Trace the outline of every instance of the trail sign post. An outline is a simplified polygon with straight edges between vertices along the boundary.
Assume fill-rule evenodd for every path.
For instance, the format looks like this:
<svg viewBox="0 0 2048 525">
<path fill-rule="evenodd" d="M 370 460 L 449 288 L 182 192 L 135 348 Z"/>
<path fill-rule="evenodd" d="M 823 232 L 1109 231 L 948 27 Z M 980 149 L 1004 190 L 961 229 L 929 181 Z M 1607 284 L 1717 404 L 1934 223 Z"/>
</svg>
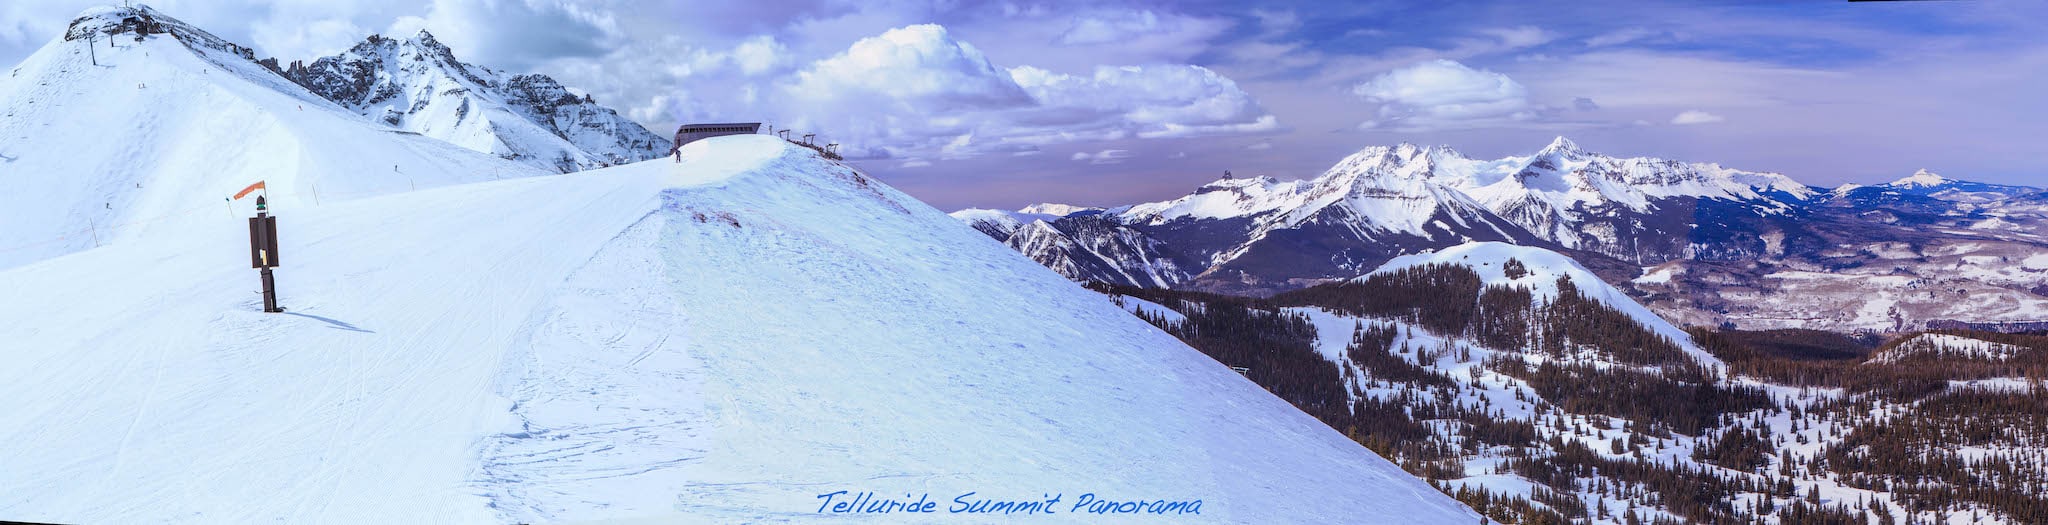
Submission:
<svg viewBox="0 0 2048 525">
<path fill-rule="evenodd" d="M 267 204 L 264 196 L 258 196 L 256 203 L 256 216 L 249 218 L 250 239 L 252 262 L 252 267 L 260 269 L 264 311 L 268 313 L 277 313 L 285 311 L 277 305 L 272 268 L 278 265 L 278 250 L 277 231 L 275 217 L 267 215 Z"/>
</svg>

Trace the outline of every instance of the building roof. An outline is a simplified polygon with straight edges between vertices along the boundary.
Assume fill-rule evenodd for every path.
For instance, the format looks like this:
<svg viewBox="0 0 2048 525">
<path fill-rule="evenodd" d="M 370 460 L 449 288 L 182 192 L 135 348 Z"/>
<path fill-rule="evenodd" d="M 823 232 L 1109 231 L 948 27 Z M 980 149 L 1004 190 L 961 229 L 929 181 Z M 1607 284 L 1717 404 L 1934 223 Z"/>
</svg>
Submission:
<svg viewBox="0 0 2048 525">
<path fill-rule="evenodd" d="M 761 123 L 756 122 L 754 123 L 703 123 L 685 124 L 679 129 L 686 130 L 697 128 L 730 127 L 759 127 Z"/>
</svg>

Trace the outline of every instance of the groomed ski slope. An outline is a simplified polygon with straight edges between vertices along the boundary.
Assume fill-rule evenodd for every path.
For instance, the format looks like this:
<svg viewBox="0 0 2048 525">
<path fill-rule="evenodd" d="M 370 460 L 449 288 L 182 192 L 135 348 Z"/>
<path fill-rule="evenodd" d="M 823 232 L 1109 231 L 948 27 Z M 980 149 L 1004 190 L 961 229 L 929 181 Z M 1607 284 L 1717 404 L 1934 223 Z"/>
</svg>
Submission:
<svg viewBox="0 0 2048 525">
<path fill-rule="evenodd" d="M 1476 514 L 1177 340 L 929 207 L 837 164 L 771 137 L 738 135 L 690 144 L 680 165 L 665 159 L 584 173 L 470 184 L 337 203 L 279 206 L 282 314 L 261 314 L 241 219 L 222 217 L 0 272 L 0 452 L 0 519 L 85 523 L 408 522 L 771 522 L 824 520 L 870 522 L 1477 523 Z M 842 490 L 890 498 L 929 493 L 938 515 L 819 515 L 820 495 Z M 1201 500 L 1200 514 L 1073 514 L 1083 493 L 1110 500 Z M 1052 516 L 944 514 L 956 496 L 1030 502 L 1061 494 Z"/>
</svg>

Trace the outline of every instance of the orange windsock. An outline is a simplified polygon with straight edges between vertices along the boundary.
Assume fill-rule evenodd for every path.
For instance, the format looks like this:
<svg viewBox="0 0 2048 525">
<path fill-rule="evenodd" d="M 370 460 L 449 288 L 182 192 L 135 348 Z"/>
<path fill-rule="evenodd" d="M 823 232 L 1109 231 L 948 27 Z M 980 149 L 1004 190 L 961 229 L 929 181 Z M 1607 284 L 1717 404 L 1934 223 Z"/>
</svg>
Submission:
<svg viewBox="0 0 2048 525">
<path fill-rule="evenodd" d="M 254 191 L 265 189 L 265 181 L 259 181 L 241 190 L 232 197 L 233 199 L 237 200 Z"/>
</svg>

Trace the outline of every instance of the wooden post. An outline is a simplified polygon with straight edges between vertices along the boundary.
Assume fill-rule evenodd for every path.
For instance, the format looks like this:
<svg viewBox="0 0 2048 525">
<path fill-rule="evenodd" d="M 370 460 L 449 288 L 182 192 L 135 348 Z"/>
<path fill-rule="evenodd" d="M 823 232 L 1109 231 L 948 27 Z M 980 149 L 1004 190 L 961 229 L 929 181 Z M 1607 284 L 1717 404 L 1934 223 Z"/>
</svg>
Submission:
<svg viewBox="0 0 2048 525">
<path fill-rule="evenodd" d="M 266 198 L 260 194 L 256 201 L 257 216 L 249 219 L 252 266 L 260 270 L 261 291 L 264 301 L 264 312 L 269 313 L 277 313 L 285 311 L 277 305 L 274 278 L 271 268 L 278 264 L 278 247 L 275 217 L 268 216 Z"/>
</svg>

